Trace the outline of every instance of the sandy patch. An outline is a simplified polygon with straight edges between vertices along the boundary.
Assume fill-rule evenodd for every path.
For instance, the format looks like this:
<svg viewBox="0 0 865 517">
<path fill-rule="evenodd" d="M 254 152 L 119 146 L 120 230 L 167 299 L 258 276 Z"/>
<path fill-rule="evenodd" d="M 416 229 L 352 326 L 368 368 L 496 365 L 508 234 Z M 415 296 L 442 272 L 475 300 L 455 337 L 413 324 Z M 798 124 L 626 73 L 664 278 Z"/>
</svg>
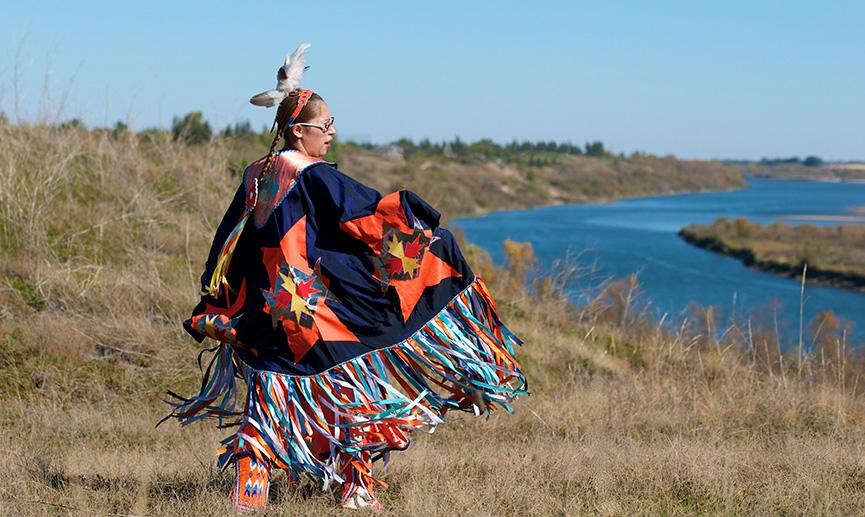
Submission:
<svg viewBox="0 0 865 517">
<path fill-rule="evenodd" d="M 857 215 L 808 215 L 802 214 L 800 215 L 791 215 L 783 217 L 786 220 L 799 220 L 804 221 L 827 222 L 856 223 L 865 223 L 865 215 L 861 216 Z M 860 208 L 855 210 L 865 213 L 861 206 Z"/>
<path fill-rule="evenodd" d="M 831 164 L 829 167 L 833 169 L 844 170 L 865 171 L 865 163 L 846 163 L 844 164 Z"/>
</svg>

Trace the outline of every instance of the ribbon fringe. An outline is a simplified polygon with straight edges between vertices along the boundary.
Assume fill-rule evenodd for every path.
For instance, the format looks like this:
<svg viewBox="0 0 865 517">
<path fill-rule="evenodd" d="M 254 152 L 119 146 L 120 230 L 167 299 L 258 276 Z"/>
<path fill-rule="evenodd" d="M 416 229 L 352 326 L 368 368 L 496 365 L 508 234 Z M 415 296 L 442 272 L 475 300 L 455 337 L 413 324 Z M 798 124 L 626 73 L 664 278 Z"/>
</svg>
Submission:
<svg viewBox="0 0 865 517">
<path fill-rule="evenodd" d="M 217 297 L 221 286 L 228 288 L 227 276 L 232 257 L 240 237 L 251 213 L 251 211 L 248 207 L 227 237 L 217 257 L 215 268 L 207 285 L 201 292 L 202 295 L 208 295 L 212 297 Z"/>
<path fill-rule="evenodd" d="M 292 473 L 292 478 L 304 474 L 324 482 L 325 488 L 331 483 L 359 484 L 339 470 L 338 463 L 364 463 L 361 456 L 386 459 L 389 451 L 408 447 L 408 433 L 419 428 L 433 432 L 449 409 L 473 412 L 477 416 L 500 408 L 513 413 L 509 404 L 520 394 L 527 394 L 526 380 L 514 355 L 514 346 L 522 343 L 499 320 L 495 304 L 480 277 L 471 284 L 416 333 L 395 345 L 360 356 L 314 376 L 292 376 L 254 369 L 237 359 L 229 344 L 221 343 L 207 369 L 199 395 L 174 403 L 173 415 L 184 425 L 209 417 L 218 418 L 221 427 L 239 425 L 238 431 L 223 441 L 219 462 L 224 467 L 240 453 L 250 453 Z M 249 387 L 242 419 L 225 425 L 223 419 L 238 414 L 235 409 L 237 391 L 235 378 L 242 375 Z M 368 472 L 364 484 L 377 481 Z"/>
</svg>

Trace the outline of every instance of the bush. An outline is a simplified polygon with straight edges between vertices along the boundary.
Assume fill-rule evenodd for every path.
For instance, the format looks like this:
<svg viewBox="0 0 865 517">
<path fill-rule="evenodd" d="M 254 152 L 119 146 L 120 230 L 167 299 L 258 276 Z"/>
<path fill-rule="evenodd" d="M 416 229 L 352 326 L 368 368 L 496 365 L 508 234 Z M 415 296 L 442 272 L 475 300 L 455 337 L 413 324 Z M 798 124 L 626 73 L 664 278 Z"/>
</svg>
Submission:
<svg viewBox="0 0 865 517">
<path fill-rule="evenodd" d="M 822 165 L 823 163 L 822 159 L 818 157 L 814 156 L 807 156 L 803 162 L 803 165 L 811 167 L 817 167 Z"/>
<path fill-rule="evenodd" d="M 182 118 L 174 117 L 171 130 L 174 141 L 182 141 L 188 144 L 199 144 L 209 141 L 212 135 L 212 131 L 209 123 L 205 120 L 201 112 L 196 111 L 189 113 Z"/>
<path fill-rule="evenodd" d="M 585 154 L 589 156 L 598 157 L 604 156 L 605 152 L 604 147 L 602 142 L 598 141 L 591 143 L 587 143 L 585 147 Z"/>
</svg>

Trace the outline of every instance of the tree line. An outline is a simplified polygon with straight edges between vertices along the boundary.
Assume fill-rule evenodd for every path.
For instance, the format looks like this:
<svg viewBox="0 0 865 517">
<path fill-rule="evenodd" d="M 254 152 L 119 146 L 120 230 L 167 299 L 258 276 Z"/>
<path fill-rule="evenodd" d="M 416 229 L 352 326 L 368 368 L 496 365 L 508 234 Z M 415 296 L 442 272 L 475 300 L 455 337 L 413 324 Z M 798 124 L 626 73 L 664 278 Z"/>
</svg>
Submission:
<svg viewBox="0 0 865 517">
<path fill-rule="evenodd" d="M 810 155 L 803 159 L 798 157 L 782 158 L 775 158 L 771 159 L 764 157 L 759 162 L 760 165 L 770 166 L 781 165 L 802 165 L 810 167 L 816 167 L 820 166 L 824 163 L 822 159 L 816 156 Z"/>
<path fill-rule="evenodd" d="M 523 164 L 541 166 L 556 162 L 558 156 L 566 155 L 598 157 L 613 156 L 600 141 L 586 142 L 583 147 L 568 141 L 515 141 L 505 144 L 500 144 L 490 139 L 484 139 L 474 142 L 465 142 L 458 136 L 451 140 L 435 142 L 425 138 L 415 143 L 412 139 L 405 138 L 383 145 L 366 142 L 344 141 L 344 145 L 374 150 L 397 148 L 405 158 L 416 154 L 428 155 L 440 155 L 460 159 L 473 158 L 523 162 Z M 157 134 L 170 135 L 173 140 L 193 145 L 204 143 L 216 136 L 227 138 L 243 138 L 254 137 L 259 138 L 271 130 L 267 126 L 256 132 L 248 120 L 228 125 L 220 131 L 215 131 L 200 111 L 192 111 L 183 116 L 174 117 L 169 129 L 150 128 L 140 131 L 144 135 L 153 135 Z M 63 128 L 74 129 L 85 128 L 81 119 L 72 119 L 61 124 Z M 118 121 L 110 131 L 116 135 L 128 130 L 127 124 Z"/>
</svg>

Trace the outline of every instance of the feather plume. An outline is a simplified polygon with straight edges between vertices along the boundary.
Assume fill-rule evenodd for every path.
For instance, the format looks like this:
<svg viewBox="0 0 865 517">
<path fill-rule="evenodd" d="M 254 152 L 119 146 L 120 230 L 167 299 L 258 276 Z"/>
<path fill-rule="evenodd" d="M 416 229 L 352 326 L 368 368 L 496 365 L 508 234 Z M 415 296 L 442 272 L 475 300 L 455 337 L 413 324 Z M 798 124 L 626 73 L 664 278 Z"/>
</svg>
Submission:
<svg viewBox="0 0 865 517">
<path fill-rule="evenodd" d="M 275 88 L 255 95 L 249 100 L 252 104 L 260 106 L 271 107 L 280 103 L 294 89 L 299 85 L 304 72 L 309 68 L 305 65 L 306 59 L 306 50 L 312 46 L 308 43 L 301 43 L 291 55 L 286 55 L 285 62 L 277 71 L 277 84 Z"/>
</svg>

